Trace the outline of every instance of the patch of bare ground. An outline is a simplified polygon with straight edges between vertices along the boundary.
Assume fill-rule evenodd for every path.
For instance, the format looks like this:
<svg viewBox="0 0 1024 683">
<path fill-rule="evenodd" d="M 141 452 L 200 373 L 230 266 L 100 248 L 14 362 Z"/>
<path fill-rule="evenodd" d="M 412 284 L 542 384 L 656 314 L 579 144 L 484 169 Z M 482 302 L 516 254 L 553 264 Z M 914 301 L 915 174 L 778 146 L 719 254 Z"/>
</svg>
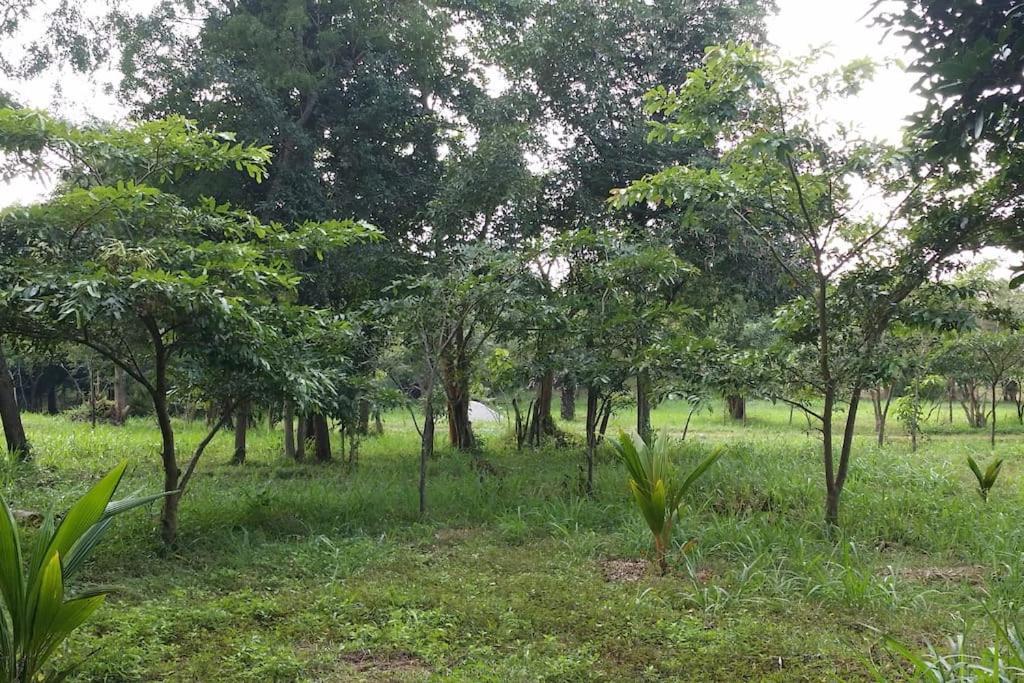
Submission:
<svg viewBox="0 0 1024 683">
<path fill-rule="evenodd" d="M 981 585 L 985 583 L 986 573 L 984 567 L 969 565 L 960 565 L 956 566 L 934 567 L 907 567 L 897 568 L 887 567 L 882 573 L 891 575 L 900 579 L 924 583 L 966 583 L 972 585 Z"/>
<path fill-rule="evenodd" d="M 399 651 L 395 652 L 377 653 L 365 650 L 340 654 L 323 652 L 321 657 L 314 657 L 315 662 L 310 671 L 313 680 L 323 683 L 335 683 L 359 681 L 388 682 L 396 683 L 427 680 L 432 670 L 423 660 L 411 653 Z"/>
<path fill-rule="evenodd" d="M 648 567 L 649 563 L 645 560 L 627 559 L 609 559 L 601 561 L 600 566 L 605 580 L 611 582 L 636 582 L 645 577 L 648 573 Z"/>
<path fill-rule="evenodd" d="M 468 540 L 477 534 L 477 529 L 466 527 L 460 528 L 445 528 L 439 530 L 433 535 L 438 545 L 454 545 Z"/>
</svg>

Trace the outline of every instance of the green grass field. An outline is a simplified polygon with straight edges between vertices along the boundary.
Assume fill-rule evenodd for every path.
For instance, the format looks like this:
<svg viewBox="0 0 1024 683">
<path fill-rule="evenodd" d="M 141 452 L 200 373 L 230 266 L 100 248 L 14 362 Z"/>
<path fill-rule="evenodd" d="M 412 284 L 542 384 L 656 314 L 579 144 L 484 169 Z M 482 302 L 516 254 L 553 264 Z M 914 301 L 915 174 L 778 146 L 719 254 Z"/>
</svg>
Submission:
<svg viewBox="0 0 1024 683">
<path fill-rule="evenodd" d="M 156 538 L 157 508 L 132 512 L 120 520 L 78 583 L 117 585 L 117 592 L 60 656 L 82 661 L 79 680 L 268 681 L 581 681 L 890 680 L 903 678 L 906 667 L 877 644 L 882 632 L 920 648 L 965 631 L 981 647 L 991 635 L 985 614 L 1012 615 L 1024 599 L 1024 527 L 1020 522 L 1024 433 L 1011 406 L 1001 407 L 1001 434 L 995 452 L 1007 462 L 987 505 L 981 501 L 965 461 L 969 453 L 985 464 L 992 458 L 986 433 L 933 421 L 916 454 L 894 420 L 888 447 L 875 448 L 867 405 L 842 507 L 843 536 L 827 541 L 822 525 L 823 479 L 816 439 L 799 413 L 790 425 L 788 408 L 752 402 L 747 424 L 726 423 L 720 410 L 695 417 L 679 460 L 693 463 L 713 444 L 728 444 L 726 453 L 687 499 L 675 541 L 696 541 L 665 578 L 644 571 L 650 536 L 629 498 L 623 469 L 605 453 L 598 463 L 596 500 L 579 496 L 580 449 L 513 450 L 505 424 L 477 426 L 495 473 L 480 477 L 465 455 L 442 449 L 430 468 L 428 516 L 416 515 L 417 435 L 399 413 L 388 416 L 385 436 L 363 440 L 357 466 L 286 463 L 280 455 L 280 431 L 253 430 L 246 466 L 229 467 L 231 436 L 223 433 L 213 442 L 182 505 L 180 549 L 164 555 Z M 159 490 L 158 433 L 141 417 L 122 428 L 73 423 L 64 418 L 28 415 L 25 422 L 38 457 L 33 463 L 3 470 L 2 492 L 16 508 L 60 510 L 121 458 L 134 464 L 123 490 Z M 668 434 L 681 432 L 686 408 L 670 401 L 654 412 L 655 427 Z M 204 426 L 179 424 L 179 447 L 184 454 L 202 437 Z M 628 427 L 633 416 L 624 411 L 612 428 Z"/>
</svg>

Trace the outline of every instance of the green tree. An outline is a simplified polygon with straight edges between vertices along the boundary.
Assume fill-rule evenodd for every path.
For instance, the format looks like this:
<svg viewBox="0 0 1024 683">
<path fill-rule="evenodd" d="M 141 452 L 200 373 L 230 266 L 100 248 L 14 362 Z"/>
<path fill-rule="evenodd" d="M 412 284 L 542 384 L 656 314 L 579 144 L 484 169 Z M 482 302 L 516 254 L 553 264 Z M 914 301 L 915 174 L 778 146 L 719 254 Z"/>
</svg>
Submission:
<svg viewBox="0 0 1024 683">
<path fill-rule="evenodd" d="M 1024 98 L 1020 97 L 1024 81 L 1024 50 L 1020 49 L 1024 28 L 1024 5 L 1010 1 L 978 2 L 971 0 L 947 0 L 939 3 L 925 0 L 905 0 L 892 4 L 874 3 L 882 9 L 877 21 L 897 33 L 915 56 L 908 68 L 921 75 L 916 87 L 927 103 L 915 117 L 911 124 L 925 142 L 932 159 L 947 166 L 968 187 L 982 181 L 989 186 L 990 226 L 1008 245 L 1018 250 L 1024 247 L 1024 233 L 1020 231 L 1022 209 L 1019 199 L 1024 189 Z M 1019 267 L 1013 284 L 1024 282 L 1023 267 Z"/>
<path fill-rule="evenodd" d="M 8 330 L 34 339 L 61 339 L 84 345 L 116 364 L 150 395 L 160 432 L 165 494 L 161 527 L 164 541 L 175 542 L 179 502 L 203 449 L 224 421 L 218 422 L 183 470 L 179 465 L 169 403 L 174 369 L 205 378 L 204 386 L 219 386 L 218 377 L 256 377 L 284 388 L 301 404 L 327 403 L 334 388 L 320 365 L 294 354 L 297 347 L 283 338 L 282 316 L 300 328 L 321 326 L 322 321 L 293 303 L 299 278 L 290 264 L 296 251 L 323 251 L 373 233 L 369 227 L 350 222 L 305 223 L 288 228 L 281 223 L 262 223 L 249 213 L 205 197 L 191 203 L 172 193 L 175 181 L 194 171 L 216 171 L 233 165 L 256 179 L 265 176 L 269 154 L 265 148 L 236 144 L 231 135 L 204 130 L 179 117 L 135 125 L 129 129 L 75 127 L 39 112 L 0 109 L 0 147 L 30 169 L 41 169 L 52 159 L 61 159 L 64 181 L 54 196 L 37 205 L 7 208 L 0 216 L 1 229 L 20 235 L 22 247 L 4 264 L 4 296 L 0 310 Z"/>
<path fill-rule="evenodd" d="M 838 524 L 839 500 L 848 475 L 858 405 L 874 352 L 896 305 L 908 296 L 949 256 L 970 245 L 984 219 L 983 200 L 943 194 L 944 184 L 929 168 L 921 168 L 906 151 L 861 138 L 846 125 L 823 120 L 817 114 L 822 103 L 853 96 L 873 69 L 869 62 L 857 62 L 830 73 L 815 73 L 811 61 L 780 61 L 747 45 L 710 49 L 704 65 L 692 72 L 681 89 L 656 88 L 646 95 L 646 110 L 653 116 L 651 138 L 658 141 L 697 141 L 722 153 L 713 163 L 674 166 L 639 180 L 614 195 L 616 204 L 663 203 L 698 211 L 705 207 L 728 211 L 767 245 L 802 297 L 779 316 L 779 324 L 801 343 L 813 350 L 814 366 L 803 368 L 801 381 L 814 387 L 822 402 L 819 410 L 803 404 L 803 409 L 820 422 L 826 494 L 825 520 L 830 528 Z M 890 209 L 873 214 L 857 207 L 855 183 L 888 196 Z M 833 424 L 838 404 L 845 396 L 848 407 L 845 426 L 836 440 Z M 801 246 L 794 259 L 776 245 L 794 238 Z M 899 216 L 911 218 L 910 228 L 900 228 Z"/>
</svg>

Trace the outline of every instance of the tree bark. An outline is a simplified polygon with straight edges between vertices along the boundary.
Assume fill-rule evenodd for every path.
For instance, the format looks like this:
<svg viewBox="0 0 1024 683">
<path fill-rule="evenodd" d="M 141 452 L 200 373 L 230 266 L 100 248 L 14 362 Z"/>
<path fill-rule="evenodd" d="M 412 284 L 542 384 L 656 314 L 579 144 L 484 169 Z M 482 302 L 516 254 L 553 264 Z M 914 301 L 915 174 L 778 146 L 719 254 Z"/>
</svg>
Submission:
<svg viewBox="0 0 1024 683">
<path fill-rule="evenodd" d="M 540 378 L 537 387 L 537 397 L 533 405 L 533 415 L 531 423 L 531 430 L 530 441 L 535 446 L 539 446 L 545 436 L 554 436 L 556 430 L 552 414 L 554 374 L 552 370 L 546 370 Z"/>
<path fill-rule="evenodd" d="M 745 398 L 740 395 L 730 395 L 726 397 L 728 413 L 731 419 L 737 421 L 746 421 L 746 407 Z"/>
<path fill-rule="evenodd" d="M 249 410 L 250 406 L 248 401 L 240 401 L 236 410 L 236 416 L 234 428 L 234 450 L 231 465 L 241 465 L 245 463 L 246 459 L 246 443 L 249 418 Z"/>
<path fill-rule="evenodd" d="M 30 457 L 31 451 L 24 429 L 9 368 L 2 348 L 0 348 L 0 422 L 3 428 L 8 452 L 23 461 Z"/>
<path fill-rule="evenodd" d="M 287 459 L 296 460 L 297 458 L 294 430 L 294 404 L 290 400 L 284 402 L 283 417 L 283 426 L 284 454 Z"/>
<path fill-rule="evenodd" d="M 996 418 L 997 396 L 997 383 L 993 381 L 991 393 L 992 406 L 991 425 L 990 442 L 993 449 L 995 448 L 996 434 Z"/>
<path fill-rule="evenodd" d="M 585 489 L 588 497 L 594 497 L 594 490 L 593 479 L 595 454 L 598 441 L 597 429 L 601 411 L 599 403 L 599 392 L 593 385 L 587 388 L 587 405 L 585 421 L 586 449 L 586 470 Z"/>
<path fill-rule="evenodd" d="M 127 375 L 121 367 L 115 365 L 114 372 L 113 393 L 114 409 L 113 422 L 117 425 L 123 425 L 130 409 L 128 395 L 128 380 Z"/>
<path fill-rule="evenodd" d="M 313 428 L 315 443 L 315 456 L 317 461 L 322 463 L 329 462 L 332 458 L 329 426 L 326 417 L 319 414 L 313 415 Z"/>
<path fill-rule="evenodd" d="M 637 415 L 637 433 L 645 443 L 649 443 L 653 434 L 653 430 L 651 424 L 651 415 L 650 396 L 651 384 L 648 371 L 641 370 L 636 377 Z"/>
<path fill-rule="evenodd" d="M 441 362 L 442 376 L 446 396 L 449 433 L 449 441 L 452 447 L 462 450 L 474 450 L 476 445 L 471 423 L 469 419 L 469 404 L 470 400 L 469 385 L 470 370 L 467 355 L 464 329 L 460 326 L 454 331 L 452 347 L 442 354 Z"/>
<path fill-rule="evenodd" d="M 310 435 L 309 424 L 309 418 L 305 415 L 299 415 L 298 420 L 295 457 L 296 461 L 304 461 L 306 454 L 306 445 Z"/>
<path fill-rule="evenodd" d="M 60 412 L 57 398 L 56 383 L 51 383 L 47 388 L 46 398 L 47 402 L 47 413 L 51 415 L 56 415 Z"/>
<path fill-rule="evenodd" d="M 356 427 L 356 433 L 365 436 L 369 434 L 370 410 L 371 409 L 370 402 L 364 398 L 358 400 L 358 419 Z"/>
<path fill-rule="evenodd" d="M 157 420 L 161 435 L 161 456 L 164 474 L 164 491 L 167 495 L 163 498 L 163 508 L 161 516 L 161 535 L 165 545 L 172 548 L 176 541 L 178 522 L 178 511 L 181 494 L 178 490 L 180 472 L 176 461 L 175 438 L 168 407 L 167 396 L 166 359 L 161 351 L 156 354 L 156 381 L 152 396 Z"/>
<path fill-rule="evenodd" d="M 426 486 L 428 462 L 433 456 L 435 425 L 435 418 L 433 404 L 433 389 L 430 385 L 424 396 L 424 421 L 421 436 L 421 450 L 420 454 L 418 490 L 419 502 L 419 512 L 421 516 L 425 514 L 427 502 L 426 497 Z"/>
<path fill-rule="evenodd" d="M 567 374 L 563 379 L 561 387 L 560 410 L 560 415 L 563 420 L 572 421 L 575 419 L 575 406 L 577 387 L 575 378 Z"/>
</svg>

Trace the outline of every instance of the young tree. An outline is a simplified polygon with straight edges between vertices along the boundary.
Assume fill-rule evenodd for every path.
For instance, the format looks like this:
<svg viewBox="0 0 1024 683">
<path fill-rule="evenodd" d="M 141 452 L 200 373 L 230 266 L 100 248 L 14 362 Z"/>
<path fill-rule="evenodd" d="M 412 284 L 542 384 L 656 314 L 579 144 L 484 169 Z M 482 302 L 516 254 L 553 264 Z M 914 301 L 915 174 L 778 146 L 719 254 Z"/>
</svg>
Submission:
<svg viewBox="0 0 1024 683">
<path fill-rule="evenodd" d="M 801 406 L 820 423 L 826 495 L 825 520 L 830 529 L 838 524 L 839 503 L 849 470 L 858 405 L 875 350 L 896 305 L 912 293 L 949 256 L 971 245 L 985 217 L 980 197 L 948 194 L 933 168 L 920 166 L 907 151 L 863 139 L 848 126 L 827 121 L 820 114 L 822 104 L 855 95 L 872 68 L 868 62 L 858 62 L 830 73 L 815 73 L 812 61 L 780 61 L 747 45 L 709 49 L 704 66 L 693 71 L 680 89 L 655 88 L 646 97 L 646 109 L 653 116 L 651 138 L 658 141 L 700 141 L 718 157 L 709 163 L 675 166 L 639 180 L 613 196 L 615 204 L 668 203 L 699 211 L 707 207 L 728 211 L 768 246 L 803 298 L 786 309 L 778 321 L 796 340 L 813 348 L 814 368 L 800 380 L 814 387 L 821 400 L 820 409 Z M 874 211 L 858 202 L 866 188 L 887 198 L 885 210 Z M 833 430 L 837 407 L 846 398 L 847 417 L 838 440 Z M 794 260 L 777 246 L 784 239 L 797 239 L 802 249 Z"/>
<path fill-rule="evenodd" d="M 997 394 L 1003 382 L 1009 379 L 1024 359 L 1024 339 L 1017 333 L 996 330 L 990 331 L 980 330 L 965 336 L 960 350 L 974 356 L 980 372 L 978 377 L 988 384 L 990 391 L 991 408 L 989 413 L 990 425 L 990 446 L 995 447 L 998 398 Z"/>
<path fill-rule="evenodd" d="M 426 513 L 427 464 L 433 455 L 436 416 L 435 395 L 439 382 L 444 380 L 445 368 L 453 354 L 462 354 L 468 366 L 476 359 L 484 345 L 493 335 L 505 316 L 509 300 L 516 297 L 516 283 L 522 281 L 521 267 L 514 258 L 485 247 L 471 246 L 456 251 L 434 272 L 402 279 L 392 286 L 394 296 L 382 304 L 378 318 L 389 312 L 397 336 L 416 356 L 420 364 L 419 383 L 423 425 L 415 424 L 421 440 L 419 471 L 419 513 Z M 471 422 L 465 422 L 471 436 Z"/>
<path fill-rule="evenodd" d="M 225 420 L 218 421 L 183 470 L 179 465 L 169 399 L 176 364 L 195 375 L 229 377 L 265 377 L 295 381 L 290 395 L 301 402 L 316 404 L 334 391 L 329 378 L 316 363 L 308 364 L 281 335 L 280 317 L 289 313 L 299 327 L 319 324 L 305 309 L 292 305 L 299 277 L 289 264 L 296 251 L 319 252 L 372 234 L 371 228 L 349 222 L 306 223 L 289 228 L 277 223 L 262 223 L 251 214 L 205 197 L 191 203 L 172 193 L 175 182 L 191 172 L 235 167 L 258 179 L 265 176 L 269 154 L 264 148 L 236 144 L 231 135 L 199 129 L 181 117 L 139 124 L 130 128 L 76 127 L 36 111 L 0 109 L 0 147 L 30 169 L 42 171 L 51 160 L 59 160 L 63 182 L 54 196 L 34 206 L 8 208 L 0 216 L 0 226 L 21 236 L 22 246 L 4 273 L 7 294 L 1 312 L 17 335 L 38 339 L 62 339 L 87 346 L 118 366 L 150 395 L 160 432 L 165 493 L 160 531 L 166 544 L 175 543 L 179 503 L 202 450 Z"/>
</svg>

